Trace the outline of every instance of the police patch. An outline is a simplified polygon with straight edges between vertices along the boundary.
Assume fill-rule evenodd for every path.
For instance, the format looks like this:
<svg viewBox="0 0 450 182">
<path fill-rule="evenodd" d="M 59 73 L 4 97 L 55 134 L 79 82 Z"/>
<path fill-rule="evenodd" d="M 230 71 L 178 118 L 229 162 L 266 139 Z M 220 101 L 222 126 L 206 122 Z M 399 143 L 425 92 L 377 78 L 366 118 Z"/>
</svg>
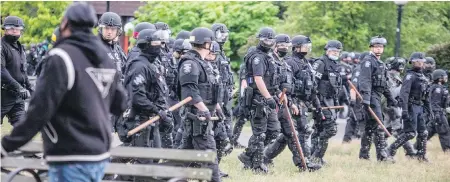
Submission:
<svg viewBox="0 0 450 182">
<path fill-rule="evenodd" d="M 368 61 L 365 62 L 365 67 L 370 67 L 371 63 Z"/>
<path fill-rule="evenodd" d="M 253 60 L 253 64 L 258 65 L 260 63 L 260 59 L 257 57 Z"/>
<path fill-rule="evenodd" d="M 412 76 L 409 74 L 406 76 L 406 80 L 410 80 Z"/>
<path fill-rule="evenodd" d="M 356 78 L 357 77 L 361 74 L 360 73 L 358 70 L 355 74 Z"/>
<path fill-rule="evenodd" d="M 133 82 L 135 85 L 139 85 L 143 83 L 144 83 L 145 79 L 140 73 L 138 76 L 134 78 Z"/>
<path fill-rule="evenodd" d="M 436 87 L 435 92 L 439 94 L 440 92 L 441 94 L 441 88 L 437 88 Z"/>
<path fill-rule="evenodd" d="M 319 64 L 318 63 L 314 63 L 312 67 L 314 70 L 317 70 L 319 66 Z"/>
<path fill-rule="evenodd" d="M 188 63 L 187 63 L 183 65 L 183 72 L 186 74 L 190 73 L 192 69 L 192 64 Z"/>
</svg>

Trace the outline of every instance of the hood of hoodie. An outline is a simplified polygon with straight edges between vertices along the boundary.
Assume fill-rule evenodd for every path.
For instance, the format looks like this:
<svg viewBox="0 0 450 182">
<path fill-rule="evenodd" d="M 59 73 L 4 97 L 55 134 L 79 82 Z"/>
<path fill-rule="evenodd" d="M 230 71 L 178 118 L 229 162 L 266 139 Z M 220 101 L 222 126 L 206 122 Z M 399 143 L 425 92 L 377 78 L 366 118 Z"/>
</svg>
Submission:
<svg viewBox="0 0 450 182">
<path fill-rule="evenodd" d="M 79 31 L 74 31 L 71 36 L 63 38 L 59 40 L 55 43 L 55 47 L 59 44 L 63 43 L 72 45 L 78 48 L 82 51 L 92 64 L 99 66 L 105 59 L 104 58 L 108 57 L 106 48 L 103 44 L 101 40 L 91 32 Z"/>
</svg>

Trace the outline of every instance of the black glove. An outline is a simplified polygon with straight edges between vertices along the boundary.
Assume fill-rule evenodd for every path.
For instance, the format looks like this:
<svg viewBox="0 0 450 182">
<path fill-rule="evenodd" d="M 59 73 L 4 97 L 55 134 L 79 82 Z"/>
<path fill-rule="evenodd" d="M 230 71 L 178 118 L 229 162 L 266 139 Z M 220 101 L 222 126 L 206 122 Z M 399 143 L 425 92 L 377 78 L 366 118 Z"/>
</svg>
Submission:
<svg viewBox="0 0 450 182">
<path fill-rule="evenodd" d="M 209 110 L 205 111 L 200 111 L 197 113 L 198 117 L 203 117 L 206 119 L 203 121 L 207 122 L 211 121 L 211 112 L 210 114 Z"/>
<path fill-rule="evenodd" d="M 18 92 L 18 96 L 24 100 L 28 99 L 30 96 L 30 92 L 26 89 L 22 87 L 20 87 Z"/>
<path fill-rule="evenodd" d="M 409 116 L 408 111 L 404 110 L 402 112 L 402 118 L 404 122 L 408 120 L 409 120 Z"/>
<path fill-rule="evenodd" d="M 271 109 L 276 109 L 276 105 L 277 105 L 276 101 L 272 98 L 266 98 L 265 103 L 266 101 L 266 103 L 269 107 Z"/>
<path fill-rule="evenodd" d="M 368 113 L 369 112 L 370 104 L 366 103 L 363 103 L 364 111 L 365 109 Z"/>
<path fill-rule="evenodd" d="M 398 102 L 394 99 L 389 99 L 387 102 L 387 106 L 390 107 L 394 107 L 398 106 Z"/>
<path fill-rule="evenodd" d="M 167 110 L 160 110 L 158 113 L 158 114 L 160 117 L 162 121 L 166 121 L 169 120 L 168 114 Z"/>
<path fill-rule="evenodd" d="M 350 107 L 354 107 L 356 103 L 356 101 L 355 100 L 351 100 L 349 104 Z"/>
<path fill-rule="evenodd" d="M 218 118 L 219 116 L 219 119 L 223 121 L 224 119 L 225 121 L 225 117 L 226 117 L 224 113 L 223 114 L 223 110 L 218 110 L 216 111 Z"/>
</svg>

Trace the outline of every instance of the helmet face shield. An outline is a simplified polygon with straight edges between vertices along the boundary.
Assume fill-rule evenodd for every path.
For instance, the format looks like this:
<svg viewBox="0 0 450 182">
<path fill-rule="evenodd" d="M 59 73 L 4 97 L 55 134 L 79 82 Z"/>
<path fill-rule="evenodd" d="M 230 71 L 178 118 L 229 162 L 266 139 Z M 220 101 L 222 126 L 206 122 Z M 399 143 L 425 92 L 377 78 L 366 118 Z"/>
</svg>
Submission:
<svg viewBox="0 0 450 182">
<path fill-rule="evenodd" d="M 270 48 L 274 46 L 276 42 L 276 40 L 272 38 L 260 38 L 261 46 L 262 44 L 265 48 L 266 47 Z"/>
<path fill-rule="evenodd" d="M 300 46 L 303 53 L 304 52 L 308 52 L 308 53 L 312 51 L 312 44 L 310 43 L 306 43 L 308 44 L 304 44 Z"/>
<path fill-rule="evenodd" d="M 6 30 L 14 29 L 15 30 L 19 30 L 20 31 L 24 29 L 24 27 L 22 26 L 17 26 L 9 25 L 5 25 L 4 28 Z"/>
<path fill-rule="evenodd" d="M 226 42 L 228 40 L 229 34 L 228 32 L 222 32 L 219 30 L 218 29 L 215 33 L 216 40 L 219 42 Z"/>
</svg>

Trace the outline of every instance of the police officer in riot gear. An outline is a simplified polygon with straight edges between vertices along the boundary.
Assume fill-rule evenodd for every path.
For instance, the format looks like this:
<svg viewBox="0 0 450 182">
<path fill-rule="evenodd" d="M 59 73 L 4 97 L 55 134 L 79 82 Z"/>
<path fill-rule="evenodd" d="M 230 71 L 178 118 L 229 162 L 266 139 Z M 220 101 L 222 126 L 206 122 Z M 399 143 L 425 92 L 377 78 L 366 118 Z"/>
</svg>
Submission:
<svg viewBox="0 0 450 182">
<path fill-rule="evenodd" d="M 281 134 L 277 137 L 275 141 L 268 145 L 264 151 L 264 155 L 267 163 L 271 163 L 274 158 L 282 152 L 287 145 L 292 152 L 294 165 L 302 169 L 302 164 L 300 155 L 296 147 L 292 132 L 299 132 L 301 143 L 304 153 L 308 153 L 306 157 L 307 159 L 307 167 L 312 170 L 318 169 L 322 166 L 312 163 L 308 161 L 309 154 L 309 149 L 306 145 L 305 138 L 307 132 L 306 109 L 299 110 L 301 107 L 300 101 L 296 94 L 296 85 L 294 73 L 292 67 L 285 61 L 291 61 L 290 65 L 293 64 L 291 59 L 286 56 L 289 48 L 292 44 L 288 35 L 281 34 L 276 36 L 276 45 L 272 55 L 275 59 L 279 67 L 281 73 L 283 73 L 280 77 L 280 89 L 286 89 L 286 97 L 288 101 L 288 105 L 292 111 L 293 115 L 292 118 L 297 122 L 293 124 L 299 128 L 295 131 L 292 131 L 290 125 L 286 111 L 282 109 L 278 118 L 281 124 Z M 303 44 L 308 44 L 307 39 L 309 38 L 302 36 L 296 36 L 296 47 L 301 46 Z M 298 65 L 293 65 L 297 67 L 296 73 L 298 73 Z M 310 73 L 310 79 L 313 77 Z M 310 83 L 312 86 L 312 79 Z M 294 53 L 296 50 L 294 47 Z M 299 40 L 300 38 L 304 40 Z M 304 41 L 304 43 L 300 42 Z"/>
<path fill-rule="evenodd" d="M 192 47 L 188 40 L 184 39 L 177 39 L 174 43 L 174 50 L 172 58 L 173 64 L 178 65 L 180 58 L 186 53 L 190 50 L 192 49 Z M 182 135 L 184 131 L 182 125 L 183 127 L 183 125 L 180 112 L 182 109 L 178 109 L 174 111 L 173 110 L 174 120 L 174 136 L 173 134 L 174 142 L 174 148 L 177 148 L 181 145 Z M 178 86 L 176 89 L 179 90 Z"/>
<path fill-rule="evenodd" d="M 311 151 L 310 146 L 308 141 L 312 131 L 308 124 L 307 115 L 307 111 L 315 108 L 315 112 L 321 113 L 320 102 L 317 96 L 317 81 L 315 80 L 313 70 L 309 62 L 306 58 L 306 55 L 311 52 L 312 46 L 312 42 L 309 37 L 302 35 L 298 35 L 292 38 L 292 56 L 288 58 L 287 63 L 291 66 L 294 78 L 293 84 L 294 83 L 292 95 L 293 104 L 297 105 L 299 107 L 300 113 L 299 115 L 293 115 L 292 119 L 296 122 L 299 139 L 303 152 L 307 160 L 308 168 L 313 169 L 317 169 L 321 167 L 309 161 L 311 155 Z"/>
<path fill-rule="evenodd" d="M 216 41 L 220 46 L 220 52 L 218 53 L 216 63 L 219 69 L 221 76 L 220 74 L 224 88 L 223 99 L 223 103 L 221 106 L 223 109 L 225 116 L 225 122 L 226 132 L 229 138 L 232 138 L 232 112 L 231 108 L 232 102 L 231 103 L 232 98 L 232 94 L 234 87 L 233 74 L 230 65 L 230 59 L 224 54 L 223 45 L 227 42 L 229 35 L 229 31 L 225 24 L 219 23 L 214 23 L 212 27 L 213 34 Z"/>
<path fill-rule="evenodd" d="M 275 33 L 273 29 L 268 27 L 263 27 L 259 32 L 257 36 L 259 42 L 255 50 L 250 52 L 245 56 L 244 60 L 246 64 L 246 77 L 248 85 L 244 90 L 245 96 L 245 105 L 250 111 L 250 119 L 253 133 L 249 140 L 249 144 L 245 151 L 238 156 L 239 160 L 244 164 L 244 168 L 252 168 L 254 171 L 266 173 L 268 172 L 267 166 L 263 162 L 263 156 L 264 144 L 267 143 L 266 137 L 268 132 L 272 136 L 277 136 L 276 131 L 282 129 L 278 122 L 278 128 L 274 122 L 270 124 L 271 131 L 269 131 L 269 117 L 277 118 L 276 110 L 277 106 L 276 98 L 281 96 L 281 91 L 279 90 L 277 68 L 272 57 L 269 54 L 270 50 L 275 44 Z"/>
<path fill-rule="evenodd" d="M 152 29 L 156 30 L 156 28 L 153 24 L 146 22 L 142 22 L 140 23 L 139 23 L 134 27 L 133 36 L 134 39 L 138 39 L 139 32 L 146 29 Z M 134 46 L 128 54 L 127 61 L 128 62 L 137 57 L 138 56 L 140 51 L 138 47 L 136 46 Z"/>
<path fill-rule="evenodd" d="M 220 121 L 214 122 L 213 128 L 214 132 L 214 137 L 216 141 L 217 154 L 218 158 L 218 163 L 220 164 L 221 159 L 225 156 L 231 153 L 233 149 L 233 147 L 230 142 L 230 140 L 227 134 L 225 123 L 226 117 L 220 104 L 218 103 L 216 107 L 216 115 L 220 117 Z M 212 41 L 210 48 L 210 53 L 205 58 L 207 64 L 213 71 L 214 78 L 217 79 L 218 84 L 221 91 L 216 97 L 219 102 L 223 100 L 223 81 L 219 79 L 221 74 L 219 70 L 218 65 L 216 61 L 221 51 L 220 46 L 216 41 Z M 228 174 L 223 172 L 219 170 L 220 176 L 223 177 L 228 177 Z"/>
<path fill-rule="evenodd" d="M 418 52 L 413 52 L 409 60 L 413 64 L 413 68 L 409 70 L 404 78 L 400 93 L 399 101 L 402 108 L 403 132 L 396 140 L 396 141 L 389 146 L 388 151 L 389 155 L 394 156 L 397 149 L 411 139 L 415 137 L 417 131 L 417 158 L 421 161 L 429 162 L 426 156 L 426 148 L 428 132 L 426 129 L 426 125 L 423 114 L 426 109 L 433 119 L 433 115 L 429 101 L 428 86 L 428 82 L 422 71 L 425 60 L 426 62 L 424 53 Z"/>
<path fill-rule="evenodd" d="M 386 60 L 387 67 L 388 69 L 387 73 L 388 85 L 389 90 L 393 98 L 397 98 L 400 97 L 400 92 L 402 84 L 402 79 L 400 74 L 404 71 L 406 60 L 400 57 L 396 58 L 397 57 L 391 57 Z M 383 110 L 386 128 L 393 134 L 393 136 L 397 138 L 402 132 L 401 112 L 401 107 L 397 106 L 385 107 L 384 105 Z M 412 144 L 408 140 L 403 146 L 406 152 L 406 156 L 413 157 L 415 156 L 416 152 Z"/>
<path fill-rule="evenodd" d="M 356 92 L 351 90 L 349 90 L 350 99 L 349 106 L 352 111 L 348 120 L 347 120 L 344 137 L 343 138 L 343 143 L 349 143 L 352 139 L 353 137 L 360 138 L 362 134 L 362 130 L 364 130 L 362 126 L 365 121 L 365 116 L 364 111 L 361 100 L 356 98 Z M 353 67 L 351 77 L 351 81 L 354 86 L 359 90 L 360 85 L 359 78 L 360 74 L 361 76 L 361 67 L 360 63 L 361 57 L 362 54 L 358 53 L 355 53 L 355 57 L 353 60 Z"/>
<path fill-rule="evenodd" d="M 433 82 L 430 88 L 430 99 L 431 109 L 435 117 L 435 120 L 428 123 L 427 126 L 428 136 L 428 140 L 432 138 L 436 134 L 438 134 L 441 147 L 444 152 L 450 151 L 450 129 L 448 121 L 446 115 L 445 110 L 449 105 L 448 89 L 444 85 L 448 80 L 447 72 L 441 69 L 436 69 L 438 70 L 433 71 L 432 76 Z"/>
<path fill-rule="evenodd" d="M 245 62 L 240 65 L 239 72 L 239 91 L 238 89 L 239 95 L 238 103 L 237 105 L 233 112 L 233 117 L 237 118 L 236 119 L 236 122 L 233 127 L 233 135 L 231 139 L 231 141 L 232 145 L 236 148 L 245 148 L 245 146 L 244 146 L 238 142 L 238 140 L 242 131 L 242 127 L 243 127 L 246 121 L 249 116 L 249 109 L 244 105 L 245 103 L 245 96 L 244 91 L 247 86 L 248 86 L 246 78 L 246 67 Z M 253 51 L 257 48 L 253 46 L 248 49 L 246 54 L 248 54 Z"/>
<path fill-rule="evenodd" d="M 169 40 L 171 32 L 168 25 L 162 22 L 155 23 L 156 30 L 159 30 L 161 33 L 159 38 L 161 39 L 162 43 L 161 49 L 161 53 L 158 58 L 158 64 L 167 84 L 169 92 L 166 96 L 168 101 L 169 105 L 173 105 L 179 102 L 179 100 L 176 94 L 177 76 L 178 75 L 177 70 L 177 64 L 173 62 L 171 58 L 172 54 L 168 47 Z M 173 148 L 173 131 L 169 131 L 161 134 L 162 148 Z M 181 120 L 179 114 L 178 110 L 172 113 L 177 120 Z"/>
<path fill-rule="evenodd" d="M 98 28 L 99 26 L 98 32 L 105 45 L 109 50 L 108 54 L 109 58 L 116 66 L 118 71 L 123 75 L 126 60 L 126 56 L 124 52 L 116 40 L 123 32 L 122 27 L 122 23 L 121 19 L 119 15 L 113 12 L 105 12 L 100 18 L 98 24 Z"/>
<path fill-rule="evenodd" d="M 130 62 L 129 68 L 126 74 L 125 84 L 130 96 L 131 110 L 127 124 L 132 126 L 127 129 L 133 128 L 158 115 L 161 117 L 159 122 L 149 126 L 144 130 L 134 135 L 131 142 L 133 146 L 146 147 L 153 147 L 158 148 L 159 138 L 160 131 L 171 130 L 173 127 L 173 122 L 169 112 L 167 111 L 168 107 L 165 95 L 167 94 L 167 86 L 163 76 L 155 62 L 160 53 L 161 45 L 161 40 L 157 34 L 162 33 L 162 32 L 150 29 L 142 30 L 138 37 L 137 45 L 141 51 L 139 55 Z M 152 160 L 144 160 L 138 159 L 137 163 L 150 163 Z"/>
<path fill-rule="evenodd" d="M 207 28 L 200 27 L 193 30 L 192 29 L 190 42 L 193 48 L 182 56 L 178 68 L 178 76 L 179 90 L 178 94 L 181 100 L 192 96 L 192 101 L 185 105 L 184 130 L 183 142 L 180 148 L 184 149 L 207 150 L 216 150 L 216 143 L 212 134 L 212 130 L 213 124 L 211 120 L 211 113 L 214 112 L 218 102 L 218 98 L 220 91 L 218 79 L 214 79 L 213 69 L 206 64 L 205 58 L 210 52 L 210 47 L 213 40 L 213 32 Z M 213 170 L 212 181 L 221 181 L 219 174 L 219 169 L 217 159 L 214 163 L 203 164 L 207 167 Z M 206 120 L 200 120 L 200 117 L 204 117 Z"/>
<path fill-rule="evenodd" d="M 428 78 L 430 83 L 433 81 L 432 76 L 433 71 L 436 69 L 436 63 L 433 57 L 427 57 L 425 58 L 426 62 L 424 64 L 424 72 L 423 70 L 424 75 Z"/>
<path fill-rule="evenodd" d="M 371 114 L 370 116 L 369 107 L 370 107 L 379 119 L 382 120 L 381 96 L 384 95 L 387 101 L 387 106 L 389 107 L 397 105 L 397 101 L 393 98 L 391 93 L 388 88 L 387 81 L 387 69 L 384 63 L 380 59 L 381 56 L 387 43 L 386 39 L 380 36 L 376 36 L 371 39 L 369 44 L 370 50 L 370 54 L 364 57 L 361 63 L 361 74 L 359 77 L 359 85 L 360 92 L 363 98 L 363 104 L 367 118 L 364 133 L 361 140 L 361 147 L 359 157 L 361 159 L 370 159 L 369 153 L 373 134 L 375 135 L 375 142 L 377 157 L 377 161 L 389 161 L 393 160 L 387 155 L 385 149 L 387 145 L 384 132 Z"/>
<path fill-rule="evenodd" d="M 10 123 L 14 126 L 20 119 L 24 113 L 25 107 L 24 101 L 30 97 L 33 90 L 26 74 L 26 52 L 19 40 L 25 26 L 22 19 L 16 16 L 9 16 L 4 19 L 2 28 L 6 34 L 1 39 L 1 116 L 1 121 L 6 115 L 8 118 Z"/>
<path fill-rule="evenodd" d="M 342 49 L 342 42 L 335 40 L 330 40 L 325 46 L 324 48 L 326 52 L 323 56 L 315 61 L 312 67 L 314 71 L 318 84 L 318 97 L 320 101 L 320 105 L 326 107 L 338 105 L 338 95 L 341 88 L 342 90 L 342 79 L 338 67 L 339 69 L 338 61 L 340 52 Z M 335 135 L 337 131 L 336 114 L 334 110 L 326 109 L 320 113 L 316 112 L 314 128 L 315 128 L 313 135 L 312 142 L 313 146 L 312 155 L 315 159 L 323 165 L 326 163 L 323 159 L 328 146 L 328 140 Z"/>
</svg>

